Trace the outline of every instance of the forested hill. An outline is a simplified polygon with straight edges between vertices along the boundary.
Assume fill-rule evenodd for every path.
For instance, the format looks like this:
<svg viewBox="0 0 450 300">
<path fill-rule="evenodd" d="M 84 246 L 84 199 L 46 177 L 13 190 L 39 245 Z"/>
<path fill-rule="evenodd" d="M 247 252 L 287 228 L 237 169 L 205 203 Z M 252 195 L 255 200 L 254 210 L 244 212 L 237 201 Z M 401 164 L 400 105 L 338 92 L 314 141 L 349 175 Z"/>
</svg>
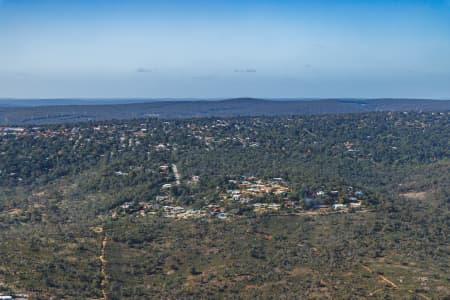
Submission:
<svg viewBox="0 0 450 300">
<path fill-rule="evenodd" d="M 450 114 L 446 112 L 374 112 L 366 113 L 303 116 L 122 120 L 0 128 L 0 295 L 27 295 L 30 300 L 59 299 L 351 299 L 450 299 Z"/>
<path fill-rule="evenodd" d="M 0 125 L 14 124 L 18 125 L 27 124 L 61 123 L 96 120 L 144 118 L 151 117 L 172 118 L 210 117 L 257 116 L 297 115 L 383 111 L 450 111 L 450 100 L 396 99 L 347 100 L 343 99 L 305 100 L 268 100 L 248 98 L 238 98 L 240 99 L 217 100 L 155 101 L 145 102 L 136 99 L 136 103 L 129 103 L 133 100 L 120 101 L 113 103 L 105 101 L 102 105 L 100 101 L 79 100 L 63 100 L 57 105 L 47 105 L 55 101 L 36 100 L 44 106 L 34 105 L 25 106 L 21 104 L 23 100 L 17 100 L 17 106 L 13 106 L 13 102 L 9 101 L 8 105 L 0 106 Z M 22 103 L 31 103 L 31 100 Z"/>
</svg>

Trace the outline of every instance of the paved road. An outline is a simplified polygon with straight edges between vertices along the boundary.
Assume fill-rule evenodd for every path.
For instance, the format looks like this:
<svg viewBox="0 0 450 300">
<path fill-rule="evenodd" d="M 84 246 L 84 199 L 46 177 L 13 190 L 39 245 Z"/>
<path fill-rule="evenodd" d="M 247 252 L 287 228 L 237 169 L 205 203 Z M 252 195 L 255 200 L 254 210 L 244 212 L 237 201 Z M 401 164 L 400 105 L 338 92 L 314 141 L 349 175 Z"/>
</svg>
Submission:
<svg viewBox="0 0 450 300">
<path fill-rule="evenodd" d="M 172 164 L 172 169 L 174 173 L 176 180 L 176 184 L 179 185 L 180 185 L 180 176 L 177 166 L 174 164 Z"/>
</svg>

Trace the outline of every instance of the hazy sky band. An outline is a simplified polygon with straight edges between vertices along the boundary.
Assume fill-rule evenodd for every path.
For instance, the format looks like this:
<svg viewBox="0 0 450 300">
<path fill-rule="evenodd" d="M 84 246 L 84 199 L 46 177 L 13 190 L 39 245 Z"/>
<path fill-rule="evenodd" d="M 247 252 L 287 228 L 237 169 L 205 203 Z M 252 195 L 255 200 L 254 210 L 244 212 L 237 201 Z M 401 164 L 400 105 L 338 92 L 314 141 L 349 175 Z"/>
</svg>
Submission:
<svg viewBox="0 0 450 300">
<path fill-rule="evenodd" d="M 446 1 L 178 1 L 141 1 L 137 0 L 117 1 L 93 0 L 86 1 L 26 0 L 0 1 L 0 97 L 228 97 L 243 96 L 268 97 L 450 97 L 450 3 Z"/>
</svg>

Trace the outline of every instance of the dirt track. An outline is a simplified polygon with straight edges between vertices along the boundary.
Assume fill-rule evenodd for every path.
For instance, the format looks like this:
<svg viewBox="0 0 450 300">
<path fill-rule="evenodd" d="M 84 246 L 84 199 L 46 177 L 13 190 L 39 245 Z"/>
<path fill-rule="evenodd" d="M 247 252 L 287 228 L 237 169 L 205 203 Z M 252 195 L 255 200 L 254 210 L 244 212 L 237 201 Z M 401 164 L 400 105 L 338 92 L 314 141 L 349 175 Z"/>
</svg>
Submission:
<svg viewBox="0 0 450 300">
<path fill-rule="evenodd" d="M 105 256 L 105 252 L 107 245 L 107 239 L 106 235 L 105 235 L 102 241 L 102 243 L 101 254 L 99 258 L 101 262 L 101 273 L 103 277 L 101 284 L 101 290 L 103 297 L 102 299 L 107 300 L 108 298 L 108 296 L 106 290 L 106 286 L 108 281 L 107 279 L 106 268 L 106 264 L 107 262 Z"/>
</svg>

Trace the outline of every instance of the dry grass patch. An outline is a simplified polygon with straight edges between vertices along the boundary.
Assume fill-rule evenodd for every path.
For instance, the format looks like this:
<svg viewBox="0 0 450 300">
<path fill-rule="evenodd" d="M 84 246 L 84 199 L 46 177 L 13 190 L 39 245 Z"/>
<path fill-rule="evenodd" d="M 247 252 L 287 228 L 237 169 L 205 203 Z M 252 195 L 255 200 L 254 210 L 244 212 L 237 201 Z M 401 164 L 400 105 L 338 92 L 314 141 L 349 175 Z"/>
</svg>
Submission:
<svg viewBox="0 0 450 300">
<path fill-rule="evenodd" d="M 429 194 L 428 192 L 423 192 L 409 191 L 411 192 L 402 193 L 398 194 L 402 197 L 415 200 L 425 200 L 428 198 Z"/>
</svg>

